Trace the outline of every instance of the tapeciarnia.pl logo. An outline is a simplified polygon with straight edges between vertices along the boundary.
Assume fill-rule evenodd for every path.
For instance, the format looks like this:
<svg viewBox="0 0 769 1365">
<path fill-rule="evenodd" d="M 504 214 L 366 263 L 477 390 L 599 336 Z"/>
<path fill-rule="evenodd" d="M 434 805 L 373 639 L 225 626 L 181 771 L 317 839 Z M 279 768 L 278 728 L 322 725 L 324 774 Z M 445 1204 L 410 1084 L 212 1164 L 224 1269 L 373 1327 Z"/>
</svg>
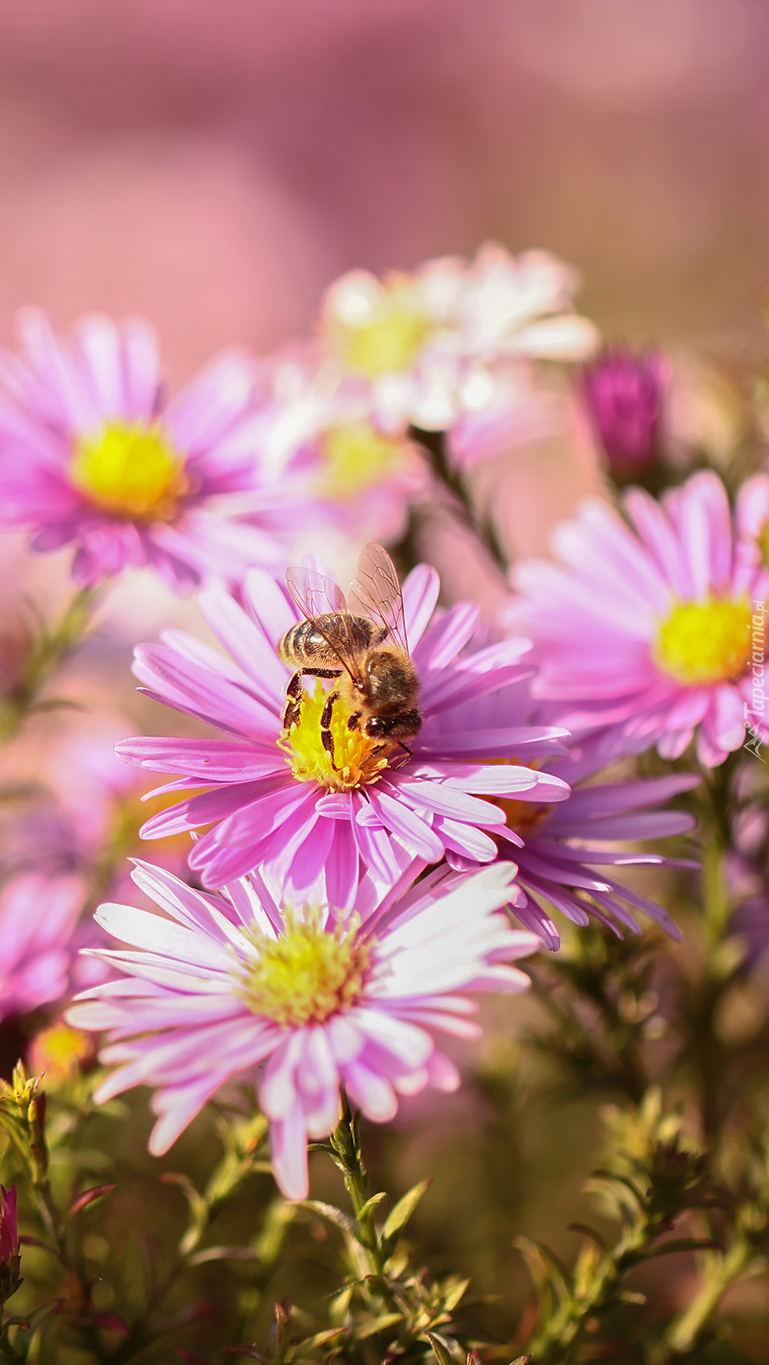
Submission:
<svg viewBox="0 0 769 1365">
<path fill-rule="evenodd" d="M 765 696 L 764 692 L 766 639 L 765 627 L 766 623 L 766 603 L 754 600 L 751 627 L 751 670 L 752 676 L 750 705 L 746 702 L 744 708 L 745 723 L 747 736 L 743 747 L 764 762 L 760 752 L 763 740 L 760 725 L 763 720 L 765 705 Z M 751 722 L 751 717 L 758 717 Z"/>
</svg>

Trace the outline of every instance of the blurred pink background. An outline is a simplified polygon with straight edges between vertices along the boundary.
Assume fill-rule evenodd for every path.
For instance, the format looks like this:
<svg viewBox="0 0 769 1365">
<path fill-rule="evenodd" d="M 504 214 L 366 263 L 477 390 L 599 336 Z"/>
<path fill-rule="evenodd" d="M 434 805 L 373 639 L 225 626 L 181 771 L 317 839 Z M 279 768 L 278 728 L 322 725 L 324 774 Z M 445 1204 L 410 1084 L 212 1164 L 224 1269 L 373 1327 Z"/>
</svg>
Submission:
<svg viewBox="0 0 769 1365">
<path fill-rule="evenodd" d="M 612 335 L 719 342 L 748 332 L 756 293 L 766 280 L 769 233 L 769 9 L 758 0 L 417 0 L 19 0 L 4 0 L 0 13 L 0 328 L 7 339 L 15 307 L 30 300 L 49 307 L 63 325 L 85 308 L 143 312 L 155 317 L 179 377 L 219 346 L 236 339 L 266 349 L 308 328 L 324 284 L 350 266 L 411 267 L 430 255 L 472 250 L 489 235 L 516 249 L 547 246 L 579 267 L 586 282 L 581 305 Z"/>
<path fill-rule="evenodd" d="M 13 312 L 24 302 L 43 304 L 63 326 L 85 309 L 144 313 L 157 322 L 172 375 L 180 380 L 220 346 L 239 341 L 264 351 L 308 331 L 325 285 L 349 267 L 411 268 L 427 257 L 449 252 L 472 253 L 484 238 L 495 237 L 513 250 L 545 246 L 580 268 L 585 284 L 578 303 L 610 340 L 693 345 L 709 352 L 754 347 L 761 333 L 756 304 L 769 275 L 769 8 L 756 0 L 235 0 L 3 0 L 0 17 L 0 340 L 11 339 Z M 574 441 L 518 452 L 516 488 L 504 492 L 510 552 L 540 552 L 550 525 L 597 483 L 593 457 Z"/>
</svg>

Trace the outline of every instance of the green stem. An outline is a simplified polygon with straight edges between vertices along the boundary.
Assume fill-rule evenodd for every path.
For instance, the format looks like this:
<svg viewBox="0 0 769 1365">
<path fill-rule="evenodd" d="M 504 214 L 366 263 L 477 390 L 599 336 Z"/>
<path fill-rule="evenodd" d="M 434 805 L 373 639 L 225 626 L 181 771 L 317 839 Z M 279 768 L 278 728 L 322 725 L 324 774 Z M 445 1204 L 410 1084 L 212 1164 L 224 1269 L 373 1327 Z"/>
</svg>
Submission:
<svg viewBox="0 0 769 1365">
<path fill-rule="evenodd" d="M 0 714 L 0 742 L 6 742 L 15 737 L 27 717 L 36 710 L 67 704 L 59 701 L 46 703 L 38 700 L 40 693 L 57 670 L 85 639 L 101 594 L 101 588 L 89 588 L 76 591 L 59 621 L 52 629 L 42 624 L 39 638 L 16 685 L 5 699 Z"/>
<path fill-rule="evenodd" d="M 344 1182 L 352 1204 L 359 1230 L 361 1241 L 374 1274 L 380 1275 L 383 1271 L 385 1259 L 375 1227 L 373 1208 L 366 1207 L 368 1198 L 368 1180 L 360 1146 L 357 1116 L 353 1115 L 346 1097 L 344 1095 L 342 1117 L 338 1126 L 329 1139 L 330 1154 L 343 1174 Z"/>
<path fill-rule="evenodd" d="M 722 940 L 730 918 L 730 904 L 724 869 L 724 847 L 717 831 L 714 827 L 703 849 L 702 866 L 704 923 L 708 950 L 710 955 Z"/>
<path fill-rule="evenodd" d="M 683 1353 L 690 1350 L 696 1343 L 698 1335 L 718 1305 L 724 1293 L 741 1276 L 751 1257 L 751 1248 L 745 1240 L 739 1239 L 725 1254 L 705 1253 L 705 1264 L 699 1289 L 689 1306 L 671 1322 L 665 1333 L 662 1344 L 668 1349 L 661 1359 L 667 1359 L 667 1353 Z"/>
<path fill-rule="evenodd" d="M 504 580 L 505 587 L 508 561 L 499 544 L 492 521 L 480 522 L 462 479 L 451 467 L 446 457 L 445 433 L 412 428 L 410 433 L 413 439 L 420 444 L 429 458 L 430 469 L 444 493 L 443 502 L 418 505 L 412 509 L 406 532 L 393 551 L 394 557 L 403 573 L 408 572 L 419 560 L 417 536 L 420 523 L 437 515 L 452 518 L 472 533 L 487 558 L 490 574 Z"/>
<path fill-rule="evenodd" d="M 712 1146 L 722 1128 L 729 1067 L 729 1050 L 720 1040 L 716 1026 L 718 1012 L 722 999 L 732 980 L 735 965 L 723 948 L 728 935 L 732 906 L 725 874 L 725 854 L 730 842 L 730 821 L 731 763 L 727 762 L 718 769 L 705 775 L 701 821 L 703 835 L 702 858 L 702 940 L 703 956 L 698 978 L 692 983 L 689 1012 L 689 1049 L 697 1080 L 702 1130 L 705 1139 Z"/>
</svg>

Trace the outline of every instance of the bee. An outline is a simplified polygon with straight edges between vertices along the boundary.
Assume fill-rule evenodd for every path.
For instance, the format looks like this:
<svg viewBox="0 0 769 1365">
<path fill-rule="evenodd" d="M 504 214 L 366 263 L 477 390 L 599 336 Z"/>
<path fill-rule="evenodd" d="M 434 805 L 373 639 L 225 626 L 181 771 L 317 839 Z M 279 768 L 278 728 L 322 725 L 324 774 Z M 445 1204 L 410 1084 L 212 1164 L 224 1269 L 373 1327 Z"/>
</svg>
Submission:
<svg viewBox="0 0 769 1365">
<path fill-rule="evenodd" d="M 412 755 L 406 740 L 412 739 L 422 727 L 422 716 L 418 708 L 419 678 L 408 652 L 400 581 L 392 560 L 382 546 L 372 543 L 363 550 L 346 596 L 332 581 L 308 567 L 290 567 L 285 577 L 290 594 L 305 618 L 287 631 L 278 645 L 279 658 L 296 668 L 287 686 L 287 701 L 282 722 L 286 731 L 300 719 L 304 676 L 335 680 L 321 714 L 320 730 L 323 747 L 331 756 L 332 768 L 336 769 L 331 725 L 335 703 L 341 702 L 348 714 L 347 727 L 381 742 L 374 753 L 381 752 L 390 741 Z"/>
</svg>

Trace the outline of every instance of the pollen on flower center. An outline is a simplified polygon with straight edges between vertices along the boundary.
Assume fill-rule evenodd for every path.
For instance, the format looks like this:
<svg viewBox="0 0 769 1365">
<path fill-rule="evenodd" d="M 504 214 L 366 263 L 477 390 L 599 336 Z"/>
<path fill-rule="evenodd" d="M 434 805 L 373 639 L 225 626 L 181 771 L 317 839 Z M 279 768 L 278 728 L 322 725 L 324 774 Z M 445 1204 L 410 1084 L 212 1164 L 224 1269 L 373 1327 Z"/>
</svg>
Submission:
<svg viewBox="0 0 769 1365">
<path fill-rule="evenodd" d="M 129 423 L 118 419 L 108 421 L 98 432 L 80 435 L 76 445 L 70 473 L 74 484 L 100 507 L 112 513 L 126 518 L 150 521 L 169 521 L 175 516 L 179 499 L 188 491 L 189 484 L 183 470 L 183 459 L 178 456 L 158 425 L 148 427 L 140 422 Z"/>
<path fill-rule="evenodd" d="M 248 1007 L 255 1013 L 266 1016 L 282 1027 L 293 1028 L 322 1023 L 331 1015 L 343 1012 L 352 1007 L 360 997 L 371 962 L 371 949 L 358 935 L 360 920 L 355 914 L 330 932 L 323 927 L 319 910 L 311 910 L 302 919 L 287 913 L 285 932 L 275 941 L 257 933 L 252 937 L 259 954 L 242 983 L 242 991 Z"/>
<path fill-rule="evenodd" d="M 751 621 L 750 607 L 746 597 L 738 600 L 724 600 L 712 599 L 706 602 L 684 602 L 677 604 L 660 624 L 653 650 L 653 657 L 660 668 L 678 681 L 690 685 L 707 685 L 737 677 L 744 671 L 751 649 L 750 627 Z"/>
<path fill-rule="evenodd" d="M 334 704 L 330 727 L 334 743 L 333 762 L 331 753 L 322 744 L 321 717 L 328 696 L 318 681 L 314 693 L 304 689 L 299 721 L 283 732 L 278 742 L 289 757 L 294 777 L 300 781 L 314 781 L 332 790 L 347 790 L 375 782 L 387 766 L 389 753 L 397 746 L 367 737 L 360 729 L 349 730 L 349 713 L 340 699 Z"/>
<path fill-rule="evenodd" d="M 371 380 L 385 374 L 407 370 L 430 329 L 430 320 L 417 305 L 410 280 L 397 276 L 385 282 L 375 297 L 367 298 L 355 312 L 337 311 L 332 324 L 335 339 L 345 364 L 357 374 Z"/>
<path fill-rule="evenodd" d="M 325 465 L 322 477 L 322 490 L 329 498 L 348 498 L 390 475 L 403 461 L 404 448 L 402 439 L 381 433 L 364 420 L 330 428 L 319 441 Z"/>
</svg>

